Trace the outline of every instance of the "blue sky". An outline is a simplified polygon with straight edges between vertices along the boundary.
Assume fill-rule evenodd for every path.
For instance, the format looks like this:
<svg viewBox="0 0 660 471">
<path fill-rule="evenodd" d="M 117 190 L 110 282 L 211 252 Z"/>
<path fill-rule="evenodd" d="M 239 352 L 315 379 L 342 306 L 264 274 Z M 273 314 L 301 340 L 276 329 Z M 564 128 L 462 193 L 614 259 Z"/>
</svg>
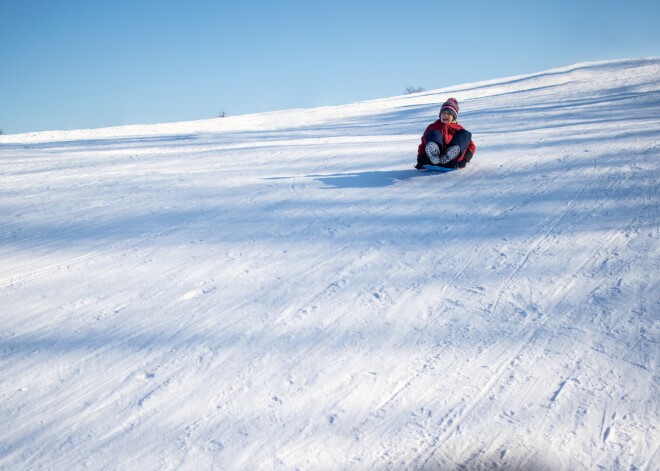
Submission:
<svg viewBox="0 0 660 471">
<path fill-rule="evenodd" d="M 545 70 L 584 61 L 660 56 L 660 8 L 657 1 L 559 0 L 552 2 L 517 1 L 317 0 L 240 1 L 180 0 L 0 0 L 0 128 L 6 133 L 194 120 L 216 117 L 221 111 L 233 115 L 293 108 L 340 104 L 402 94 L 407 86 L 430 89 Z"/>
</svg>

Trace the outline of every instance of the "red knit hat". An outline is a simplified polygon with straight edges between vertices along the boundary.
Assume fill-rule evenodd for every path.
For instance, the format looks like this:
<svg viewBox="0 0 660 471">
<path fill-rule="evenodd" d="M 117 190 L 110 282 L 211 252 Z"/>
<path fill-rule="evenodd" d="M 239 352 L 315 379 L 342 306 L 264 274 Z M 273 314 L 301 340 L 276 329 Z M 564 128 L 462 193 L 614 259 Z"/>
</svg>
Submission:
<svg viewBox="0 0 660 471">
<path fill-rule="evenodd" d="M 459 107 L 457 100 L 454 98 L 449 98 L 442 106 L 440 112 L 440 114 L 445 111 L 451 113 L 454 117 L 455 121 L 458 117 Z"/>
</svg>

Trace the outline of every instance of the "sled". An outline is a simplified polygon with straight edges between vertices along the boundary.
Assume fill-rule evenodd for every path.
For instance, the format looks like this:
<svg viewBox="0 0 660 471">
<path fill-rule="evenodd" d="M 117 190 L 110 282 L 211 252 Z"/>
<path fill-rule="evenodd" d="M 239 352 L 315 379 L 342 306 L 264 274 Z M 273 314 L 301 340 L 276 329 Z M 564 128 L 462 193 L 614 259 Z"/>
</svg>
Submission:
<svg viewBox="0 0 660 471">
<path fill-rule="evenodd" d="M 425 164 L 427 165 L 423 165 L 423 168 L 427 170 L 444 173 L 453 171 L 456 169 L 452 168 L 449 168 L 431 165 L 429 164 Z"/>
</svg>

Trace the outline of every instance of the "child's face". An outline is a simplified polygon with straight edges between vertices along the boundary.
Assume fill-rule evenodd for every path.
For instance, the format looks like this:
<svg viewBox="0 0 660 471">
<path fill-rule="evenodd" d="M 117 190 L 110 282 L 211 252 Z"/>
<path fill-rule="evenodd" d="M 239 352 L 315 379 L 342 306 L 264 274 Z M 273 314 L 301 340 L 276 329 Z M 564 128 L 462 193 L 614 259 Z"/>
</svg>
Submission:
<svg viewBox="0 0 660 471">
<path fill-rule="evenodd" d="M 442 123 L 449 123 L 453 122 L 454 118 L 452 114 L 450 112 L 443 111 L 440 115 L 440 119 Z"/>
</svg>

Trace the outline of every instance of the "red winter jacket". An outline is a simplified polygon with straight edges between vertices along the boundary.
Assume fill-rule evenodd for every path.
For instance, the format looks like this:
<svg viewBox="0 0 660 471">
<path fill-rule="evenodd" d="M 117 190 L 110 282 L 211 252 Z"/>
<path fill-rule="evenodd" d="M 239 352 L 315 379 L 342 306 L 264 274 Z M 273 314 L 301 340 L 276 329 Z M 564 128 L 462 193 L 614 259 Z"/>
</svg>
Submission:
<svg viewBox="0 0 660 471">
<path fill-rule="evenodd" d="M 418 148 L 418 155 L 424 155 L 426 143 L 425 137 L 430 131 L 437 130 L 443 135 L 443 145 L 446 146 L 450 143 L 455 133 L 460 130 L 465 129 L 457 123 L 443 123 L 439 120 L 438 120 L 428 126 L 424 132 L 421 139 L 421 143 Z M 451 162 L 461 162 L 469 152 L 470 159 L 477 148 L 471 139 L 468 145 L 463 151 L 461 155 Z"/>
</svg>

